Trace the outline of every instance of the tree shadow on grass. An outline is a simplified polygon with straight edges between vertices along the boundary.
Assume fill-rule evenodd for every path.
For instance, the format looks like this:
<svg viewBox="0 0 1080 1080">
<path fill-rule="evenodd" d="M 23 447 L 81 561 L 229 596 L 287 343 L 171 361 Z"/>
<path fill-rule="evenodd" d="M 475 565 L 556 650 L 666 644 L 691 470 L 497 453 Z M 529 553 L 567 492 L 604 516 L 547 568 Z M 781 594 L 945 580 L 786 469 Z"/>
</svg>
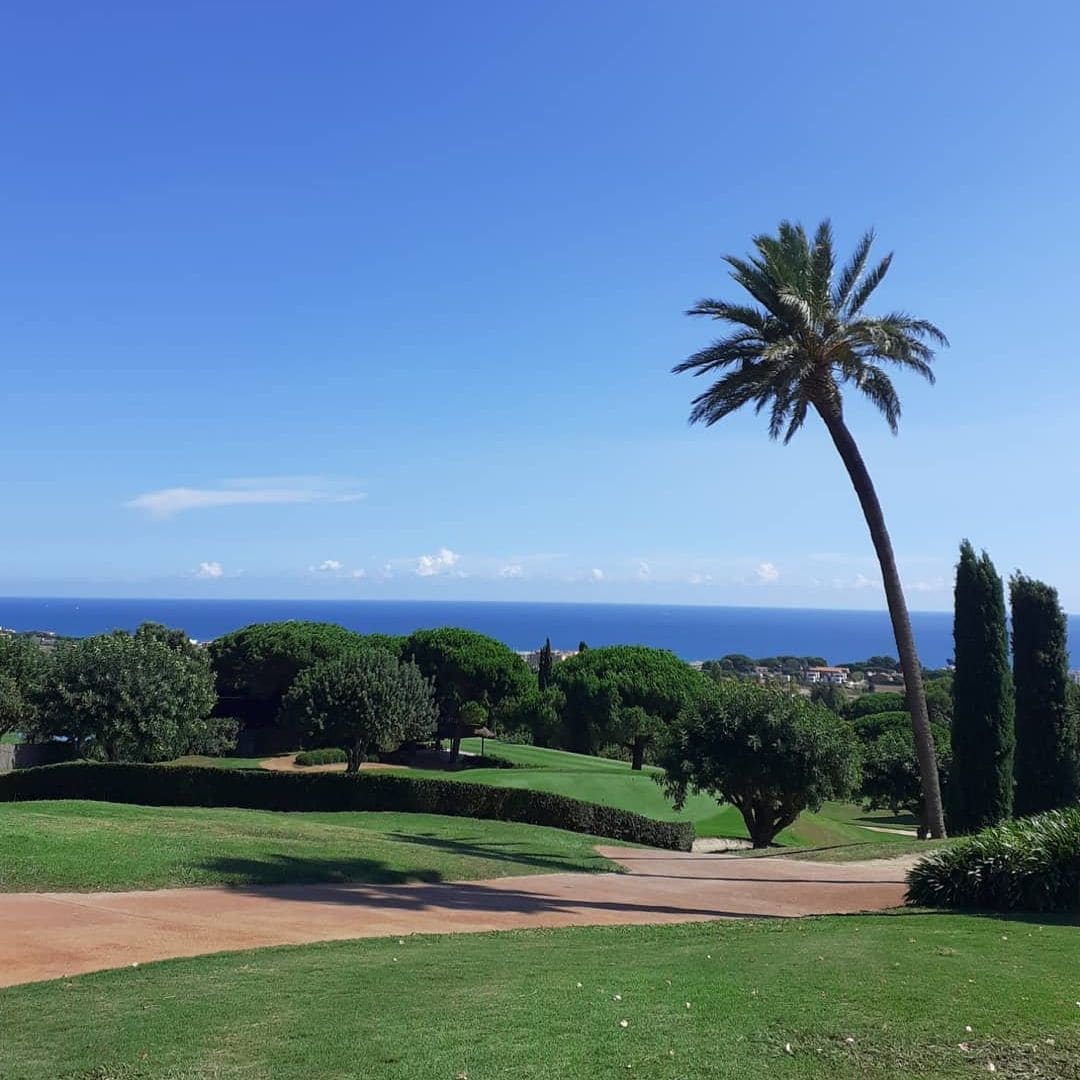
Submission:
<svg viewBox="0 0 1080 1080">
<path fill-rule="evenodd" d="M 275 854 L 248 858 L 225 856 L 202 862 L 200 868 L 212 873 L 230 887 L 357 882 L 390 885 L 417 883 L 437 883 L 445 880 L 441 872 L 432 868 L 397 869 L 379 860 L 367 858 L 314 858 Z"/>
<path fill-rule="evenodd" d="M 526 867 L 538 868 L 552 872 L 588 872 L 594 870 L 620 872 L 620 867 L 596 853 L 584 856 L 584 861 L 558 855 L 548 855 L 541 852 L 522 850 L 513 841 L 495 841 L 480 837 L 463 837 L 459 839 L 451 839 L 427 832 L 400 832 L 388 833 L 387 838 L 403 843 L 429 847 L 446 853 L 464 858 L 478 858 L 490 861 L 511 863 Z"/>
</svg>

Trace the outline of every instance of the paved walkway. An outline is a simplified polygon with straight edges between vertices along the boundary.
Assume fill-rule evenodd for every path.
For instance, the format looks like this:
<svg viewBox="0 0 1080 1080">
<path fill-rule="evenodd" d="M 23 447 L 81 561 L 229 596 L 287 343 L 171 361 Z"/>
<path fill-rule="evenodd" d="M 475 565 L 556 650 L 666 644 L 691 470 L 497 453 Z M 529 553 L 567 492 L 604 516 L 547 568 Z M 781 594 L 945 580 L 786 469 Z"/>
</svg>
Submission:
<svg viewBox="0 0 1080 1080">
<path fill-rule="evenodd" d="M 833 864 L 767 857 L 753 859 L 639 849 L 599 847 L 599 853 L 628 867 L 628 874 L 551 874 L 462 883 L 399 885 L 317 885 L 192 888 L 120 893 L 0 893 L 0 987 L 168 958 L 248 948 L 350 938 L 579 925 L 646 924 L 694 921 L 744 916 L 787 916 L 852 912 L 894 907 L 903 903 L 904 872 L 910 860 Z"/>
</svg>

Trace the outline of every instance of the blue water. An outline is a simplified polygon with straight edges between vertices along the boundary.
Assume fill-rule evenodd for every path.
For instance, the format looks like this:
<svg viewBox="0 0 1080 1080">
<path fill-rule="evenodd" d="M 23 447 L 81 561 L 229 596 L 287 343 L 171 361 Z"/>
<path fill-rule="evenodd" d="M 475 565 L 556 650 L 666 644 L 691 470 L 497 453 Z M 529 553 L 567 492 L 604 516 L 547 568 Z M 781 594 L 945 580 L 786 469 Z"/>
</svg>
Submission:
<svg viewBox="0 0 1080 1080">
<path fill-rule="evenodd" d="M 0 626 L 23 630 L 50 630 L 62 635 L 82 636 L 118 628 L 133 629 L 145 619 L 183 628 L 193 639 L 206 640 L 253 622 L 298 619 L 330 621 L 361 632 L 407 633 L 421 627 L 455 625 L 487 633 L 517 650 L 537 648 L 549 636 L 556 649 L 574 649 L 582 639 L 593 646 L 634 642 L 669 649 L 687 660 L 715 658 L 734 651 L 757 657 L 781 654 L 822 656 L 831 663 L 859 660 L 875 654 L 897 654 L 886 612 L 704 606 L 408 601 L 108 599 L 0 598 Z M 911 617 L 921 658 L 926 666 L 941 667 L 952 656 L 951 614 L 915 612 Z"/>
</svg>

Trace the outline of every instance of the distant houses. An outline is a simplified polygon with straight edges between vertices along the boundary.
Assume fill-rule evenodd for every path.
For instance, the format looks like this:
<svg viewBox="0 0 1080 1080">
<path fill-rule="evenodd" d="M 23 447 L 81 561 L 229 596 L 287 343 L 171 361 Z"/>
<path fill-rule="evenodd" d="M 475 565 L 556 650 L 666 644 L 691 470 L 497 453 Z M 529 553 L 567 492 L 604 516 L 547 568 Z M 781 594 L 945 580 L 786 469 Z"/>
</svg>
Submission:
<svg viewBox="0 0 1080 1080">
<path fill-rule="evenodd" d="M 811 685 L 823 684 L 828 685 L 847 685 L 851 676 L 848 667 L 815 666 L 806 668 L 803 673 L 803 681 Z"/>
<path fill-rule="evenodd" d="M 541 650 L 537 649 L 529 651 L 520 651 L 518 655 L 520 655 L 534 672 L 539 670 Z M 566 650 L 552 649 L 552 657 L 554 662 L 558 663 L 571 657 L 577 655 L 577 650 Z"/>
</svg>

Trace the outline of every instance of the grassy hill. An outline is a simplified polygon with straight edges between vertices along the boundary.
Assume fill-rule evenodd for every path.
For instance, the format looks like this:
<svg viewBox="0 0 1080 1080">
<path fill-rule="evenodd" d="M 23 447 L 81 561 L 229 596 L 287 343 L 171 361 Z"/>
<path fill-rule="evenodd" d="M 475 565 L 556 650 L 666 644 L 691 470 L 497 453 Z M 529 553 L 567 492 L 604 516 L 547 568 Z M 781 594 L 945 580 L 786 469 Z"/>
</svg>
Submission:
<svg viewBox="0 0 1080 1080">
<path fill-rule="evenodd" d="M 660 820 L 691 820 L 699 837 L 746 838 L 747 834 L 739 812 L 730 806 L 719 806 L 712 797 L 691 794 L 683 811 L 676 811 L 655 779 L 661 770 L 648 768 L 636 773 L 624 762 L 536 747 L 485 740 L 483 753 L 515 763 L 515 769 L 479 768 L 452 774 L 414 771 L 418 775 L 435 775 L 468 783 L 481 783 L 550 792 L 632 811 Z M 870 832 L 861 825 L 881 823 L 889 816 L 867 813 L 849 804 L 826 804 L 819 813 L 805 814 L 789 829 L 778 835 L 777 844 L 793 847 L 815 847 L 874 842 L 875 846 L 905 845 L 905 837 Z M 462 749 L 478 754 L 481 748 L 480 739 L 463 740 Z"/>
</svg>

